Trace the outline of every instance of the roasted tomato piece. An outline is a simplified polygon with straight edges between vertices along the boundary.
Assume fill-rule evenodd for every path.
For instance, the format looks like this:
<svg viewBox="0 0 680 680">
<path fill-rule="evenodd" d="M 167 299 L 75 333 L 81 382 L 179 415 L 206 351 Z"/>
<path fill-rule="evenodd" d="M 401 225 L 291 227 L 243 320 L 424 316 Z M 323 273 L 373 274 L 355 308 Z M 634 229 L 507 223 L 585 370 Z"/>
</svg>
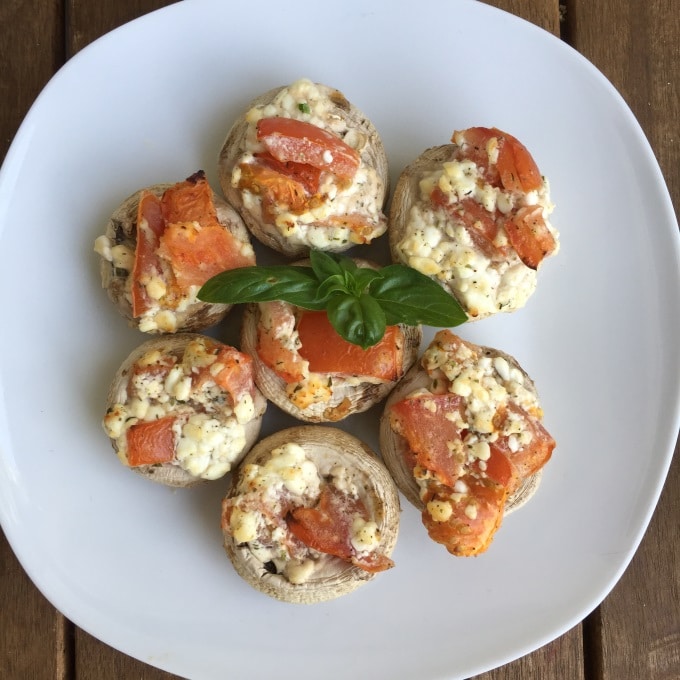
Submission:
<svg viewBox="0 0 680 680">
<path fill-rule="evenodd" d="M 388 381 L 396 380 L 401 375 L 403 338 L 402 333 L 398 326 L 388 326 L 381 341 L 365 350 L 343 339 L 332 326 L 325 311 L 303 311 L 297 328 L 301 344 L 299 354 L 309 362 L 309 370 L 313 372 L 326 373 L 336 373 L 349 375 L 373 377 Z"/>
<path fill-rule="evenodd" d="M 456 423 L 455 415 L 464 416 L 465 400 L 460 396 L 447 393 L 435 395 L 420 395 L 402 400 L 392 405 L 390 416 L 393 429 L 407 440 L 408 446 L 414 457 L 414 463 L 433 473 L 442 484 L 453 487 L 456 481 L 464 471 L 465 455 L 462 446 L 460 425 Z"/>
<path fill-rule="evenodd" d="M 425 507 L 421 517 L 430 537 L 435 541 L 444 545 L 451 554 L 462 556 L 472 556 L 485 551 L 490 544 L 502 520 L 507 491 L 503 485 L 487 478 L 480 479 L 472 475 L 466 475 L 459 480 L 459 488 L 465 489 L 459 493 L 453 494 L 449 488 L 440 489 L 433 484 L 424 499 Z"/>
<path fill-rule="evenodd" d="M 292 510 L 286 520 L 292 534 L 308 546 L 323 553 L 338 557 L 370 572 L 382 571 L 394 565 L 392 560 L 378 554 L 364 558 L 358 556 L 351 542 L 352 521 L 357 517 L 368 520 L 368 513 L 365 506 L 361 500 L 353 497 L 334 486 L 326 484 L 321 489 L 321 494 L 315 507 L 299 507 Z"/>
<path fill-rule="evenodd" d="M 520 191 L 527 192 L 540 188 L 542 184 L 542 176 L 532 156 L 523 144 L 513 136 L 496 128 L 475 127 L 455 132 L 451 140 L 460 146 L 463 156 L 475 162 L 482 169 L 485 180 L 494 186 L 500 186 L 509 191 Z"/>
<path fill-rule="evenodd" d="M 212 191 L 203 172 L 199 171 L 187 179 L 168 188 L 162 196 L 161 202 L 163 217 L 166 223 L 197 222 L 203 226 L 218 223 Z"/>
<path fill-rule="evenodd" d="M 531 439 L 529 443 L 514 451 L 510 448 L 509 437 L 501 437 L 495 442 L 490 445 L 492 453 L 496 452 L 505 456 L 513 467 L 513 480 L 509 487 L 509 492 L 512 493 L 520 482 L 541 469 L 549 460 L 556 445 L 554 438 L 550 435 L 541 422 L 536 418 L 527 413 L 518 406 L 511 403 L 503 413 L 499 414 L 499 421 L 501 428 L 504 420 L 508 417 L 508 413 L 513 413 L 513 418 L 520 418 L 523 422 L 523 430 L 531 434 Z"/>
<path fill-rule="evenodd" d="M 202 286 L 207 280 L 223 271 L 256 264 L 253 254 L 243 255 L 243 245 L 226 229 L 217 223 L 199 226 L 192 222 L 169 223 L 160 239 L 159 254 L 170 262 L 178 284 L 185 290 L 192 286 Z"/>
<path fill-rule="evenodd" d="M 300 540 L 310 547 L 326 554 L 333 555 L 349 561 L 353 553 L 350 534 L 352 518 L 356 515 L 366 518 L 366 509 L 359 501 L 342 492 L 333 486 L 327 484 L 322 487 L 320 496 L 315 507 L 300 507 L 293 509 L 287 519 L 287 523 L 292 533 Z"/>
<path fill-rule="evenodd" d="M 269 152 L 262 152 L 253 154 L 259 163 L 281 174 L 294 180 L 303 186 L 306 192 L 310 195 L 316 194 L 319 190 L 321 171 L 320 169 L 305 163 L 299 163 L 292 161 L 283 162 L 274 158 Z"/>
<path fill-rule="evenodd" d="M 257 161 L 250 163 L 241 163 L 239 167 L 241 171 L 238 187 L 249 191 L 261 197 L 263 216 L 271 221 L 276 215 L 278 210 L 287 210 L 295 214 L 299 214 L 308 210 L 309 204 L 307 193 L 303 184 L 295 179 L 281 173 L 262 163 Z"/>
<path fill-rule="evenodd" d="M 521 207 L 505 224 L 505 229 L 512 246 L 524 264 L 533 269 L 537 269 L 542 260 L 555 250 L 556 242 L 543 217 L 541 205 Z"/>
<path fill-rule="evenodd" d="M 497 165 L 503 186 L 508 190 L 529 192 L 541 188 L 543 181 L 540 172 L 533 158 L 525 146 L 514 137 L 493 127 L 493 132 L 497 134 L 499 139 L 499 153 L 497 161 Z"/>
<path fill-rule="evenodd" d="M 156 420 L 139 422 L 129 428 L 126 433 L 127 447 L 127 458 L 129 466 L 134 467 L 169 462 L 175 457 L 175 435 L 173 429 L 173 425 L 176 419 L 174 416 L 167 416 Z"/>
<path fill-rule="evenodd" d="M 214 376 L 215 382 L 229 393 L 234 405 L 246 394 L 253 395 L 254 375 L 253 362 L 251 357 L 231 347 L 224 347 L 218 352 L 216 363 L 222 366 L 221 370 Z"/>
<path fill-rule="evenodd" d="M 292 162 L 308 164 L 320 169 L 329 171 L 339 177 L 351 179 L 355 175 L 360 163 L 360 156 L 355 150 L 338 137 L 316 126 L 306 122 L 284 117 L 269 117 L 260 119 L 257 123 L 257 137 L 273 157 L 282 162 Z"/>
<path fill-rule="evenodd" d="M 137 214 L 137 226 L 135 255 L 132 276 L 132 309 L 134 318 L 140 316 L 151 307 L 151 301 L 145 288 L 145 279 L 155 276 L 162 276 L 163 269 L 156 251 L 160 242 L 160 238 L 165 228 L 160 199 L 149 191 L 143 191 L 140 197 Z"/>
</svg>

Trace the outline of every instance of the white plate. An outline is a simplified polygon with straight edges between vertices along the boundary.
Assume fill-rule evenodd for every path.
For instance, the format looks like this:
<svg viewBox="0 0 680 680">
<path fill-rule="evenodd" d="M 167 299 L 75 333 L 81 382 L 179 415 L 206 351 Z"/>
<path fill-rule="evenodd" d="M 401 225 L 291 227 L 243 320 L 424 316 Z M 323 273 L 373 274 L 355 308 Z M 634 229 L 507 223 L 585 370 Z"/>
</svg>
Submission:
<svg viewBox="0 0 680 680">
<path fill-rule="evenodd" d="M 667 471 L 679 426 L 679 254 L 677 226 L 664 182 L 646 139 L 623 100 L 593 66 L 550 34 L 479 2 L 439 1 L 300 6 L 262 0 L 255 11 L 219 0 L 191 0 L 148 15 L 102 38 L 72 59 L 48 85 L 27 116 L 9 152 L 0 177 L 0 310 L 0 520 L 11 544 L 32 579 L 53 604 L 78 625 L 109 644 L 148 663 L 193 678 L 259 678 L 374 677 L 435 679 L 470 676 L 528 653 L 572 627 L 605 597 L 628 563 L 649 520 Z M 117 203 L 142 185 L 180 180 L 201 166 L 216 184 L 216 155 L 228 127 L 252 96 L 303 75 L 338 87 L 371 117 L 384 138 L 394 176 L 425 147 L 445 142 L 455 128 L 493 124 L 522 138 L 550 179 L 557 207 L 553 221 L 562 233 L 562 252 L 542 270 L 537 293 L 523 311 L 461 329 L 463 336 L 513 353 L 535 378 L 557 448 L 535 500 L 507 519 L 489 551 L 477 559 L 455 559 L 427 539 L 416 511 L 405 503 L 395 568 L 346 598 L 310 607 L 281 604 L 255 592 L 237 577 L 222 550 L 217 518 L 225 481 L 187 492 L 159 488 L 119 466 L 100 427 L 106 388 L 120 361 L 144 338 L 126 327 L 100 288 L 93 242 Z M 377 410 L 344 424 L 377 447 Z M 272 408 L 266 431 L 287 423 Z"/>
</svg>

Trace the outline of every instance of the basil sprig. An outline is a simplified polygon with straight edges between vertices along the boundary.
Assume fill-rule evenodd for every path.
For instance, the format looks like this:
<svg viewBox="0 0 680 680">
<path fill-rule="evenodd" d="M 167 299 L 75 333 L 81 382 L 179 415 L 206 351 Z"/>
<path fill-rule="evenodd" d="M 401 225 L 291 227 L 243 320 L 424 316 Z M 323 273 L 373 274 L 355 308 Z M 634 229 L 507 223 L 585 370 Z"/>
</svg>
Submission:
<svg viewBox="0 0 680 680">
<path fill-rule="evenodd" d="M 467 316 L 456 300 L 434 281 L 416 270 L 400 264 L 393 264 L 377 270 L 359 267 L 349 257 L 312 250 L 310 254 L 311 267 L 286 265 L 244 267 L 223 272 L 209 279 L 198 292 L 198 298 L 206 302 L 232 304 L 281 300 L 305 309 L 326 311 L 333 327 L 344 339 L 365 349 L 379 342 L 383 337 L 386 326 L 399 324 L 447 327 L 460 325 L 467 320 Z"/>
</svg>

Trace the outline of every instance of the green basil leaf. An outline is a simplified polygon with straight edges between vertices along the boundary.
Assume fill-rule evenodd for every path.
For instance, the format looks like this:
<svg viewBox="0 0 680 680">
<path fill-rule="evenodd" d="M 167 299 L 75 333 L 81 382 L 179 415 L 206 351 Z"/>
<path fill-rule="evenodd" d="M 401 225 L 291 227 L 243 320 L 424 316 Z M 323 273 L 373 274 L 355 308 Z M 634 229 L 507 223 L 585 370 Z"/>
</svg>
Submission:
<svg viewBox="0 0 680 680">
<path fill-rule="evenodd" d="M 317 299 L 322 300 L 327 300 L 332 294 L 337 293 L 351 294 L 351 291 L 347 287 L 345 279 L 342 274 L 335 274 L 327 278 L 318 286 Z"/>
<path fill-rule="evenodd" d="M 281 300 L 309 309 L 324 309 L 324 304 L 317 299 L 319 283 L 312 269 L 307 267 L 276 265 L 268 267 L 246 267 L 225 271 L 209 279 L 198 292 L 198 298 L 207 302 L 232 304 Z"/>
<path fill-rule="evenodd" d="M 370 294 L 377 302 L 383 310 L 389 325 L 400 323 L 411 325 L 423 324 L 438 327 L 449 327 L 459 325 L 467 321 L 467 316 L 459 303 L 436 282 L 411 267 L 396 264 L 381 268 L 382 277 L 373 281 L 369 290 Z"/>
<path fill-rule="evenodd" d="M 357 295 L 363 294 L 376 278 L 382 278 L 381 271 L 370 268 L 357 268 L 353 275 L 353 277 L 356 283 Z"/>
<path fill-rule="evenodd" d="M 321 282 L 330 277 L 337 275 L 342 275 L 343 270 L 338 261 L 338 259 L 329 253 L 316 250 L 310 250 L 310 256 L 311 266 L 319 281 Z"/>
<path fill-rule="evenodd" d="M 379 342 L 383 337 L 386 326 L 385 314 L 378 303 L 371 296 L 365 294 L 358 297 L 337 293 L 330 297 L 327 303 L 327 312 L 329 320 L 334 328 L 346 341 L 360 346 L 365 349 Z"/>
<path fill-rule="evenodd" d="M 335 256 L 340 267 L 344 271 L 350 274 L 354 274 L 359 268 L 357 264 L 350 258 L 345 256 Z"/>
<path fill-rule="evenodd" d="M 345 256 L 314 250 L 310 250 L 310 257 L 312 266 L 320 282 L 323 282 L 329 278 L 334 278 L 340 276 L 344 282 L 340 288 L 353 295 L 358 296 L 362 293 L 365 286 L 358 283 L 355 277 L 356 272 L 361 271 L 357 266 L 352 259 Z"/>
<path fill-rule="evenodd" d="M 401 265 L 391 265 L 378 270 L 358 267 L 354 261 L 348 257 L 311 250 L 310 255 L 311 267 L 283 265 L 264 267 L 246 267 L 223 272 L 212 278 L 199 290 L 198 298 L 208 302 L 234 304 L 281 300 L 305 309 L 318 310 L 326 309 L 332 325 L 345 340 L 365 348 L 375 344 L 383 337 L 386 325 L 402 323 L 410 325 L 423 324 L 442 327 L 456 326 L 467 320 L 467 316 L 455 299 L 447 293 L 434 281 L 414 269 Z"/>
</svg>

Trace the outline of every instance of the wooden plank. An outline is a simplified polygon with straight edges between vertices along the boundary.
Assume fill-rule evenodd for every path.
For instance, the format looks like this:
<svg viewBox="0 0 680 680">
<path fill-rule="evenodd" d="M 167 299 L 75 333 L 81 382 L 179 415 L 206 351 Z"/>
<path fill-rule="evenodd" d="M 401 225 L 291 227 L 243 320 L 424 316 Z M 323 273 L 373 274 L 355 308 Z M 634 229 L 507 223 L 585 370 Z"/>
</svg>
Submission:
<svg viewBox="0 0 680 680">
<path fill-rule="evenodd" d="M 567 20 L 573 45 L 602 71 L 618 89 L 633 111 L 650 141 L 666 179 L 677 214 L 680 203 L 680 54 L 677 47 L 680 36 L 680 16 L 667 0 L 574 0 L 567 4 Z M 593 649 L 600 649 L 600 657 L 593 659 L 597 680 L 615 680 L 622 678 L 668 680 L 680 678 L 680 530 L 678 524 L 680 512 L 680 450 L 676 446 L 675 458 L 658 507 L 639 549 L 621 580 L 601 606 L 593 633 L 598 639 L 591 642 Z"/>
<path fill-rule="evenodd" d="M 548 31 L 557 36 L 560 36 L 560 3 L 556 0 L 481 0 L 484 2 L 497 8 L 520 17 Z"/>
<path fill-rule="evenodd" d="M 0 5 L 0 61 L 2 68 L 0 83 L 0 159 L 4 158 L 19 125 L 39 92 L 63 61 L 63 7 L 61 2 L 45 2 L 41 0 L 4 0 Z M 4 534 L 0 532 L 0 619 L 0 678 L 66 679 L 70 656 L 65 653 L 70 625 L 46 600 L 28 578 L 15 556 Z"/>
<path fill-rule="evenodd" d="M 639 680 L 677 680 L 680 676 L 680 529 L 677 521 L 680 516 L 680 450 L 676 449 L 676 456 L 658 507 L 639 549 L 618 585 L 600 607 L 599 645 L 602 657 L 598 660 L 598 680 L 618 680 L 627 676 Z"/>
<path fill-rule="evenodd" d="M 173 0 L 103 0 L 99 3 L 88 0 L 67 0 L 66 55 L 71 56 L 96 39 L 108 32 L 138 17 L 172 3 Z M 75 656 L 74 665 L 75 677 L 94 678 L 101 680 L 122 680 L 128 678 L 144 678 L 144 680 L 167 680 L 176 676 L 166 673 L 121 653 L 76 627 L 74 632 L 75 648 Z"/>
<path fill-rule="evenodd" d="M 159 8 L 172 4 L 177 0 L 103 0 L 96 2 L 85 0 L 66 0 L 67 4 L 66 27 L 67 32 L 66 41 L 67 55 L 71 56 L 100 36 L 132 20 Z"/>
<path fill-rule="evenodd" d="M 561 680 L 584 680 L 583 639 L 581 625 L 577 625 L 561 637 L 533 652 L 515 661 L 483 674 L 475 676 L 473 680 L 526 680 L 532 678 L 553 678 Z M 517 625 L 521 625 L 520 619 Z"/>
<path fill-rule="evenodd" d="M 32 103 L 54 72 L 63 62 L 63 8 L 60 2 L 45 2 L 41 0 L 3 0 L 0 4 L 0 58 L 2 65 L 0 85 L 0 158 L 4 158 L 15 132 Z"/>
<path fill-rule="evenodd" d="M 486 673 L 476 676 L 474 680 L 523 680 L 527 678 L 550 677 L 566 680 L 582 680 L 584 676 L 584 658 L 582 625 L 579 624 L 557 640 L 516 661 Z M 555 0 L 483 0 L 488 4 L 509 12 L 535 24 L 557 36 L 560 36 L 560 4 Z"/>
<path fill-rule="evenodd" d="M 126 680 L 134 678 L 144 680 L 181 680 L 181 678 L 148 665 L 117 651 L 76 627 L 75 664 L 75 678 L 95 678 L 99 680 Z"/>
<path fill-rule="evenodd" d="M 92 2 L 88 0 L 67 0 L 67 17 L 66 52 L 70 56 L 76 53 L 95 39 L 121 25 L 138 17 L 167 5 L 172 4 L 173 0 L 104 0 L 100 2 Z M 74 631 L 75 649 L 74 672 L 76 678 L 98 678 L 98 680 L 122 680 L 128 678 L 142 678 L 146 680 L 169 680 L 178 676 L 164 672 L 117 651 L 78 628 Z"/>
<path fill-rule="evenodd" d="M 639 121 L 655 152 L 665 176 L 677 213 L 680 206 L 680 125 L 680 52 L 677 47 L 680 36 L 680 16 L 675 5 L 666 0 L 629 0 L 623 3 L 616 0 L 572 0 L 567 5 L 567 18 L 573 46 L 596 65 L 620 92 Z"/>
<path fill-rule="evenodd" d="M 0 600 L 3 604 L 0 608 L 0 677 L 10 679 L 30 678 L 36 680 L 67 680 L 70 663 L 68 647 L 69 624 L 44 598 L 30 580 L 16 559 L 4 535 L 0 531 Z"/>
</svg>

